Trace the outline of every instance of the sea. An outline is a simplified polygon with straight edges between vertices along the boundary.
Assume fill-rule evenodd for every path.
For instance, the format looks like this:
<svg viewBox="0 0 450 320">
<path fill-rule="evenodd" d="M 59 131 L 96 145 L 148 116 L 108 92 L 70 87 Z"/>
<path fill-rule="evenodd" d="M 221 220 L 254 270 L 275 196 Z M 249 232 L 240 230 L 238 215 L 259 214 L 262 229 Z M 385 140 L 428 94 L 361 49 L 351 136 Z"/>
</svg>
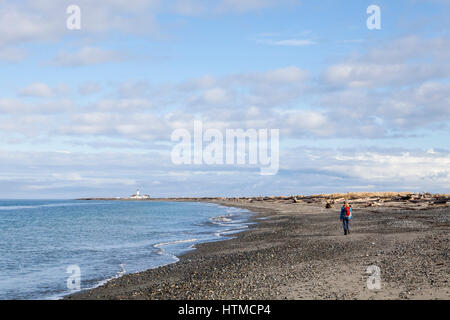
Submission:
<svg viewBox="0 0 450 320">
<path fill-rule="evenodd" d="M 195 244 L 226 239 L 249 227 L 252 213 L 244 209 L 228 207 L 207 203 L 183 202 L 125 201 L 42 200 L 0 200 L 0 299 L 36 300 L 47 299 L 59 299 L 68 294 L 102 285 L 108 281 L 125 274 L 138 272 L 176 262 L 181 254 L 193 249 Z"/>
</svg>

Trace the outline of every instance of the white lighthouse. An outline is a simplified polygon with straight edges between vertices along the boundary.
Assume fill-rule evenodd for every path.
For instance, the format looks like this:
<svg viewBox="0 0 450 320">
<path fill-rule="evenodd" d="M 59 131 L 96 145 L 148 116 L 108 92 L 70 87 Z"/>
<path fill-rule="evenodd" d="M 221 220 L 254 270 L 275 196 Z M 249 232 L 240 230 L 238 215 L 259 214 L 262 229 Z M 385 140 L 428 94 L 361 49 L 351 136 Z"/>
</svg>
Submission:
<svg viewBox="0 0 450 320">
<path fill-rule="evenodd" d="M 151 197 L 148 195 L 142 195 L 141 196 L 140 191 L 141 190 L 137 189 L 136 194 L 130 196 L 129 199 L 135 199 L 139 200 L 144 199 L 148 199 Z"/>
</svg>

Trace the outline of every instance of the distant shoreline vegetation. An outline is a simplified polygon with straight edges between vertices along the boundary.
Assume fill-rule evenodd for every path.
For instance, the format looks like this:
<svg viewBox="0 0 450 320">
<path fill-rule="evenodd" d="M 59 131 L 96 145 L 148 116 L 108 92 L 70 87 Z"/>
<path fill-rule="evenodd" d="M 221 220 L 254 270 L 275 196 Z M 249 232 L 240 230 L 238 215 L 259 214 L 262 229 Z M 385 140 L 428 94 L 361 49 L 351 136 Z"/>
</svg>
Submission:
<svg viewBox="0 0 450 320">
<path fill-rule="evenodd" d="M 132 201 L 184 201 L 188 202 L 199 201 L 228 201 L 226 200 L 239 201 L 243 200 L 251 203 L 257 201 L 285 201 L 290 203 L 311 202 L 326 202 L 327 208 L 331 208 L 333 204 L 345 201 L 363 202 L 368 206 L 374 206 L 381 205 L 385 202 L 390 202 L 395 201 L 411 203 L 427 203 L 431 205 L 439 204 L 446 205 L 450 200 L 450 194 L 415 193 L 407 192 L 351 192 L 347 193 L 317 194 L 310 195 L 268 196 L 244 197 L 190 197 L 144 198 L 116 197 L 107 198 L 103 197 L 98 197 L 80 198 L 75 200 L 94 200 L 105 201 L 109 200 Z"/>
</svg>

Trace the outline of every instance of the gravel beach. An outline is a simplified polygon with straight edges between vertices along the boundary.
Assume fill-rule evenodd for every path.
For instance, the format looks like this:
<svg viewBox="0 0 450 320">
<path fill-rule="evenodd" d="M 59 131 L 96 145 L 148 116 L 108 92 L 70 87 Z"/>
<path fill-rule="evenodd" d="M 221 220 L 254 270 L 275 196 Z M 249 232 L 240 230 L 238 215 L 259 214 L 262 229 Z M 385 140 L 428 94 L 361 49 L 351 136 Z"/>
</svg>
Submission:
<svg viewBox="0 0 450 320">
<path fill-rule="evenodd" d="M 180 262 L 134 274 L 125 275 L 97 288 L 81 292 L 65 297 L 67 299 L 299 299 L 450 299 L 449 277 L 450 273 L 449 251 L 450 207 L 446 204 L 414 204 L 406 200 L 393 201 L 376 206 L 363 202 L 352 202 L 353 212 L 352 233 L 344 236 L 339 216 L 341 204 L 337 202 L 327 205 L 324 199 L 310 199 L 289 201 L 272 199 L 216 199 L 196 199 L 196 200 L 249 209 L 256 214 L 251 218 L 257 223 L 250 226 L 249 230 L 237 234 L 234 238 L 222 241 L 199 244 L 196 249 L 181 256 Z M 381 289 L 368 289 L 367 280 L 371 275 L 365 272 L 369 266 L 377 266 L 380 271 Z"/>
</svg>

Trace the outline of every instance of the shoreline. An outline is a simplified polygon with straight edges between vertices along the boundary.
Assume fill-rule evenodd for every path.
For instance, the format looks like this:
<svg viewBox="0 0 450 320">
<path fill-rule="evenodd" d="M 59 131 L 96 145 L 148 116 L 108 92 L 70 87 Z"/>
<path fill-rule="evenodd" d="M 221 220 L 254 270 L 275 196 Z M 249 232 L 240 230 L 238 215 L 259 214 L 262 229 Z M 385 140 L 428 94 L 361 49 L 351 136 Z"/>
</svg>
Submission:
<svg viewBox="0 0 450 320">
<path fill-rule="evenodd" d="M 64 299 L 275 299 L 449 299 L 448 271 L 445 267 L 448 263 L 449 224 L 450 209 L 445 205 L 428 208 L 413 208 L 403 203 L 392 203 L 378 207 L 355 203 L 353 233 L 347 237 L 342 235 L 336 206 L 326 209 L 327 200 L 313 201 L 301 201 L 289 203 L 272 199 L 254 201 L 216 198 L 212 199 L 195 199 L 196 202 L 206 202 L 249 210 L 253 213 L 249 220 L 254 223 L 246 230 L 233 234 L 233 238 L 196 244 L 195 249 L 181 255 L 178 262 L 137 273 L 124 275 L 96 288 L 75 293 L 64 297 Z M 366 283 L 367 278 L 366 267 L 377 264 L 381 270 L 382 290 L 368 290 Z"/>
<path fill-rule="evenodd" d="M 276 214 L 275 210 L 268 210 L 265 212 L 261 212 L 264 210 L 256 210 L 254 208 L 243 205 L 239 205 L 239 206 L 228 203 L 219 203 L 213 200 L 215 199 L 207 200 L 204 199 L 200 200 L 193 200 L 186 198 L 175 198 L 169 199 L 163 198 L 141 199 L 142 200 L 134 199 L 99 198 L 88 198 L 84 199 L 75 199 L 78 200 L 117 201 L 153 201 L 176 202 L 191 202 L 208 203 L 226 207 L 242 209 L 249 211 L 250 214 L 247 221 L 248 227 L 247 229 L 228 235 L 221 235 L 222 239 L 213 240 L 197 243 L 192 245 L 189 250 L 176 257 L 177 261 L 172 262 L 136 273 L 125 274 L 120 276 L 115 276 L 111 278 L 103 280 L 97 285 L 91 288 L 86 289 L 70 294 L 62 296 L 57 300 L 70 300 L 74 299 L 76 300 L 80 299 L 82 300 L 86 299 L 86 295 L 91 296 L 91 292 L 95 291 L 98 288 L 107 285 L 112 281 L 119 280 L 124 277 L 131 276 L 138 276 L 144 272 L 146 272 L 179 263 L 187 255 L 196 253 L 201 245 L 206 244 L 213 244 L 228 241 L 238 237 L 241 233 L 248 232 L 252 227 L 256 227 L 262 217 L 263 219 L 272 215 Z M 187 260 L 189 263 L 190 259 Z"/>
<path fill-rule="evenodd" d="M 197 250 L 196 246 L 206 243 L 212 243 L 230 240 L 234 238 L 239 234 L 247 231 L 254 225 L 258 223 L 257 218 L 255 219 L 256 212 L 250 210 L 243 207 L 217 203 L 209 201 L 194 201 L 182 199 L 175 199 L 169 200 L 162 198 L 154 199 L 124 199 L 102 198 L 76 199 L 74 200 L 79 200 L 116 201 L 141 201 L 164 202 L 193 202 L 214 204 L 218 206 L 240 209 L 245 210 L 248 215 L 247 220 L 243 223 L 239 223 L 239 225 L 243 224 L 247 227 L 242 227 L 238 228 L 238 225 L 231 224 L 230 227 L 236 227 L 237 229 L 232 228 L 218 233 L 220 238 L 200 241 L 191 245 L 187 248 L 179 255 L 174 257 L 175 261 L 167 263 L 137 272 L 126 274 L 116 275 L 106 279 L 100 280 L 93 286 L 73 293 L 54 296 L 54 297 L 49 300 L 64 300 L 70 298 L 75 295 L 81 294 L 87 291 L 95 290 L 99 287 L 106 285 L 109 282 L 120 278 L 124 276 L 136 274 L 147 271 L 165 267 L 169 265 L 178 263 L 184 255 L 193 252 Z M 226 232 L 226 234 L 222 234 L 222 232 Z"/>
</svg>

